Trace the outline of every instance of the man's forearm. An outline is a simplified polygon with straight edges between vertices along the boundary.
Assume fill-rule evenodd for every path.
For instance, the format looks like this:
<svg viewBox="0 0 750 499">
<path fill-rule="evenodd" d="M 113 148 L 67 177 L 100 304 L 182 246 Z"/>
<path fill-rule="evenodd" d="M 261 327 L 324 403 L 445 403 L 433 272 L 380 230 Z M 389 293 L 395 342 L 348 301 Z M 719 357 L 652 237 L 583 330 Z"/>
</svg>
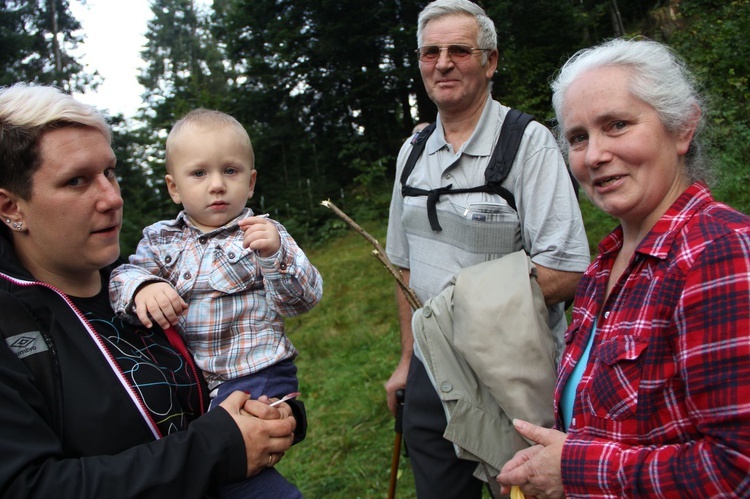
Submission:
<svg viewBox="0 0 750 499">
<path fill-rule="evenodd" d="M 397 284 L 396 289 L 396 297 L 401 335 L 401 341 L 402 357 L 406 356 L 410 358 L 413 350 L 413 339 L 411 325 L 413 310 L 401 288 Z M 409 269 L 401 269 L 401 271 L 405 284 L 409 284 L 410 273 Z"/>
<path fill-rule="evenodd" d="M 536 264 L 535 264 L 537 271 L 537 281 L 542 291 L 545 301 L 548 306 L 567 301 L 573 298 L 578 282 L 583 274 L 579 272 L 571 272 L 555 270 Z"/>
</svg>

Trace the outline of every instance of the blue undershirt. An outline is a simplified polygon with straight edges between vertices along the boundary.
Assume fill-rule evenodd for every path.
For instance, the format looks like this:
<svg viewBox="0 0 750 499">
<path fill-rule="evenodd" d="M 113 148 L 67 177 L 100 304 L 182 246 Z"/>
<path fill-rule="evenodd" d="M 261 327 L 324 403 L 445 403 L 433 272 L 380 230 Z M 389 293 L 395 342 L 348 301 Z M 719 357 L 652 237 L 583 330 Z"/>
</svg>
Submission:
<svg viewBox="0 0 750 499">
<path fill-rule="evenodd" d="M 582 355 L 569 377 L 565 386 L 562 391 L 560 402 L 560 408 L 565 432 L 569 428 L 571 421 L 578 386 L 587 365 L 597 326 L 596 319 L 593 325 L 592 332 Z"/>
</svg>

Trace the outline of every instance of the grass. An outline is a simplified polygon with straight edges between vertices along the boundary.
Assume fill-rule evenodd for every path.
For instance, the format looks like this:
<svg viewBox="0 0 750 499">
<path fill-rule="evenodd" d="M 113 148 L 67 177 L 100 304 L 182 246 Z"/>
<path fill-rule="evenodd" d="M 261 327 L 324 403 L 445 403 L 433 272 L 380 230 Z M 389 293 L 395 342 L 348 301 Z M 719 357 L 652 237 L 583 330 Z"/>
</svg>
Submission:
<svg viewBox="0 0 750 499">
<path fill-rule="evenodd" d="M 368 498 L 387 497 L 394 440 L 394 420 L 386 406 L 384 385 L 400 356 L 400 343 L 394 295 L 394 281 L 382 266 L 371 254 L 372 247 L 359 235 L 349 233 L 318 250 L 308 251 L 308 256 L 324 277 L 324 298 L 313 311 L 287 322 L 287 333 L 301 353 L 297 361 L 302 397 L 308 410 L 309 428 L 307 439 L 290 450 L 277 468 L 309 498 Z M 399 498 L 415 498 L 413 478 L 406 459 L 401 457 L 397 492 Z M 385 222 L 364 228 L 383 242 Z"/>
</svg>

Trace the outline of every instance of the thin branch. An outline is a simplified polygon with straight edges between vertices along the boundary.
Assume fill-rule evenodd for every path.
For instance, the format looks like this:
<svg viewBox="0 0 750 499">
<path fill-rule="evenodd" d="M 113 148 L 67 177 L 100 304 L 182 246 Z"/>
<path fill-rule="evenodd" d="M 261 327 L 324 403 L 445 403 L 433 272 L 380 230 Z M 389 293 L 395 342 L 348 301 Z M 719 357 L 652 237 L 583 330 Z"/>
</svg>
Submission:
<svg viewBox="0 0 750 499">
<path fill-rule="evenodd" d="M 386 268 L 396 281 L 414 311 L 422 306 L 420 301 L 416 294 L 405 282 L 402 274 L 400 270 L 393 266 L 386 256 L 385 251 L 380 245 L 377 240 L 360 226 L 333 203 L 329 200 L 324 200 L 320 204 L 330 209 L 340 218 L 356 232 L 366 239 L 375 249 L 372 253 Z"/>
<path fill-rule="evenodd" d="M 417 310 L 422 306 L 420 301 L 414 292 L 404 281 L 401 271 L 393 266 L 384 254 L 381 253 L 377 250 L 373 250 L 372 254 L 383 264 L 395 280 L 404 294 L 407 301 L 413 310 Z"/>
</svg>

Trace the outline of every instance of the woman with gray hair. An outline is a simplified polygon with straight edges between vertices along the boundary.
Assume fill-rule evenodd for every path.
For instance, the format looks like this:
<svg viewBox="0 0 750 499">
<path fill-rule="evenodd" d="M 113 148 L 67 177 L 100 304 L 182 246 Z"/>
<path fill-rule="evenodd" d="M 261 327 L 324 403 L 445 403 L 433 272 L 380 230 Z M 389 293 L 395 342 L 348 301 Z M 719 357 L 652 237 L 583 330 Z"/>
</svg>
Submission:
<svg viewBox="0 0 750 499">
<path fill-rule="evenodd" d="M 750 314 L 750 217 L 714 200 L 704 180 L 708 177 L 699 141 L 705 106 L 684 63 L 665 45 L 645 39 L 630 40 L 616 39 L 577 53 L 563 67 L 552 85 L 561 143 L 575 176 L 594 205 L 620 220 L 620 225 L 600 243 L 598 256 L 580 281 L 558 376 L 555 398 L 556 429 L 547 429 L 515 420 L 516 430 L 538 445 L 517 453 L 496 478 L 507 490 L 512 484 L 534 497 L 749 497 L 750 486 Z"/>
</svg>

